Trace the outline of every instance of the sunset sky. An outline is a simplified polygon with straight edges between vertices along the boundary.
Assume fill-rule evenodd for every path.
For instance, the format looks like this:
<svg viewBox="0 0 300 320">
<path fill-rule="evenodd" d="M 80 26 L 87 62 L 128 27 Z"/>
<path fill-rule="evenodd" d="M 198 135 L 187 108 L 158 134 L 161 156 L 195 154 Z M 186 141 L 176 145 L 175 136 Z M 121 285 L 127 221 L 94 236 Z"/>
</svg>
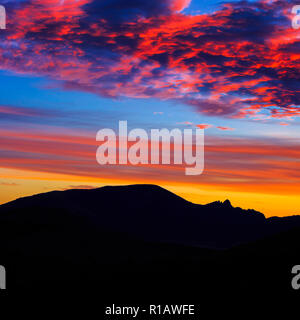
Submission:
<svg viewBox="0 0 300 320">
<path fill-rule="evenodd" d="M 291 27 L 292 7 L 300 2 L 281 0 L 277 1 L 157 0 L 0 0 L 7 10 L 7 29 L 0 32 L 0 204 L 24 196 L 47 191 L 138 183 L 158 184 L 194 202 L 203 204 L 217 200 L 231 199 L 233 205 L 259 210 L 267 216 L 300 214 L 300 29 L 296 30 Z M 201 176 L 186 176 L 181 166 L 99 166 L 96 161 L 96 132 L 103 128 L 117 129 L 119 120 L 127 120 L 130 128 L 142 128 L 146 130 L 153 128 L 183 129 L 200 127 L 205 129 L 205 170 Z"/>
</svg>

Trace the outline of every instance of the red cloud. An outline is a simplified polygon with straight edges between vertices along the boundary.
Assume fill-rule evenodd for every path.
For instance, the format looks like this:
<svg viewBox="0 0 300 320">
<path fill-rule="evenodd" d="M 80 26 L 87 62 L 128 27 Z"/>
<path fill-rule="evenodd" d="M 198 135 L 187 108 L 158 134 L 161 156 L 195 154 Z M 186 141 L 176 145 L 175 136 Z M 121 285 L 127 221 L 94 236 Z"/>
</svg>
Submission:
<svg viewBox="0 0 300 320">
<path fill-rule="evenodd" d="M 180 12 L 184 9 L 188 7 L 189 7 L 190 4 L 192 0 L 171 0 L 171 7 L 172 11 L 176 12 Z"/>
<path fill-rule="evenodd" d="M 215 127 L 218 128 L 220 130 L 227 131 L 231 131 L 236 130 L 234 128 L 219 126 Z"/>
<path fill-rule="evenodd" d="M 239 2 L 224 5 L 221 9 L 211 14 L 187 15 L 178 12 L 190 3 L 186 0 L 168 2 L 174 12 L 166 10 L 159 14 L 161 2 L 153 0 L 152 16 L 143 16 L 148 4 L 137 0 L 143 8 L 131 8 L 128 12 L 123 10 L 120 14 L 128 15 L 119 19 L 114 15 L 101 17 L 102 11 L 97 6 L 103 4 L 92 0 L 66 0 L 62 2 L 54 0 L 43 1 L 39 0 L 33 2 L 25 1 L 12 9 L 10 22 L 7 32 L 1 34 L 3 45 L 0 49 L 0 68 L 22 73 L 36 74 L 58 80 L 65 90 L 82 90 L 109 97 L 120 97 L 170 99 L 192 105 L 196 111 L 209 115 L 238 118 L 245 117 L 252 117 L 263 110 L 275 118 L 299 116 L 300 94 L 300 65 L 298 31 L 292 29 L 287 11 L 289 4 L 279 0 L 270 2 Z M 87 8 L 93 4 L 92 10 Z"/>
<path fill-rule="evenodd" d="M 200 124 L 196 126 L 201 129 L 206 129 L 214 127 L 213 126 L 209 124 Z"/>
</svg>

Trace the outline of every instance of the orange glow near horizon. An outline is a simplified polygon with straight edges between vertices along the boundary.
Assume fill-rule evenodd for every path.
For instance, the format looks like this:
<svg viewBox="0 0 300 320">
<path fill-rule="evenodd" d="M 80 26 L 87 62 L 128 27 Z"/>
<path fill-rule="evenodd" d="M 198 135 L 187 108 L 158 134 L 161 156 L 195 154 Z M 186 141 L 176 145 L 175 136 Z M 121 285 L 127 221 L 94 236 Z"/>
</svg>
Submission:
<svg viewBox="0 0 300 320">
<path fill-rule="evenodd" d="M 227 184 L 215 186 L 206 184 L 184 184 L 180 182 L 158 180 L 156 179 L 146 181 L 141 178 L 134 177 L 122 180 L 117 178 L 105 179 L 75 176 L 63 174 L 56 174 L 8 169 L 0 169 L 0 172 L 2 177 L 0 185 L 0 203 L 2 204 L 16 199 L 17 198 L 57 190 L 75 189 L 73 188 L 85 189 L 101 187 L 107 185 L 150 184 L 156 184 L 161 186 L 193 203 L 204 204 L 219 200 L 222 201 L 229 199 L 235 207 L 241 207 L 245 209 L 254 209 L 265 214 L 266 217 L 275 216 L 286 216 L 298 214 L 297 210 L 299 202 L 299 188 L 293 192 L 288 192 L 278 189 L 274 192 L 276 188 L 269 189 L 265 187 L 257 188 L 246 188 L 242 191 L 240 186 L 232 187 L 228 188 Z"/>
<path fill-rule="evenodd" d="M 0 169 L 0 203 L 4 203 L 20 197 L 55 190 L 61 190 L 82 187 L 87 188 L 108 185 L 143 184 L 157 184 L 195 203 L 203 204 L 219 200 L 230 199 L 234 206 L 239 206 L 243 208 L 252 208 L 261 212 L 268 216 L 285 216 L 298 214 L 300 186 L 300 164 L 298 160 L 300 156 L 300 146 L 295 141 L 283 140 L 247 138 L 207 136 L 205 148 L 205 166 L 204 173 L 199 176 L 185 176 L 183 166 L 170 165 L 106 166 L 102 167 L 96 163 L 96 149 L 99 144 L 95 140 L 95 135 L 87 132 L 75 132 L 58 128 L 50 132 L 29 130 L 29 132 L 14 130 L 0 130 L 1 138 L 0 149 L 7 150 L 7 155 L 1 158 Z M 17 158 L 14 154 L 20 154 Z"/>
</svg>

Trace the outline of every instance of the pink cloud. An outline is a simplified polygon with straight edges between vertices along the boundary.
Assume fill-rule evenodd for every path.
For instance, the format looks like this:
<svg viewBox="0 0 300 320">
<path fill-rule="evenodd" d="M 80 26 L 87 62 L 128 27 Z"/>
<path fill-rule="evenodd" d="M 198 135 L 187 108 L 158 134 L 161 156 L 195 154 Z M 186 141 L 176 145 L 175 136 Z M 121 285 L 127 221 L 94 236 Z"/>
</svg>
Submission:
<svg viewBox="0 0 300 320">
<path fill-rule="evenodd" d="M 171 10 L 175 12 L 180 12 L 186 8 L 189 7 L 190 4 L 192 0 L 171 0 Z"/>
<path fill-rule="evenodd" d="M 214 125 L 206 124 L 198 124 L 197 127 L 201 129 L 206 129 L 214 127 L 212 126 Z"/>
<path fill-rule="evenodd" d="M 12 18 L 7 31 L 1 34 L 3 45 L 0 49 L 0 69 L 21 73 L 38 75 L 60 81 L 56 84 L 67 90 L 81 90 L 108 97 L 152 98 L 182 102 L 193 107 L 197 111 L 206 115 L 236 118 L 255 117 L 259 111 L 264 111 L 275 118 L 299 117 L 300 92 L 296 89 L 300 80 L 296 77 L 299 73 L 298 32 L 291 29 L 290 22 L 286 12 L 289 4 L 279 0 L 270 2 L 265 1 L 238 3 L 228 3 L 211 14 L 190 15 L 178 13 L 190 4 L 189 0 L 169 0 L 165 8 L 172 7 L 173 11 L 161 10 L 161 2 L 156 0 L 153 6 L 155 10 L 149 15 L 145 14 L 142 18 L 131 12 L 128 16 L 131 22 L 119 20 L 110 21 L 116 17 L 102 17 L 101 3 L 93 0 L 25 1 L 11 11 Z M 149 9 L 146 2 L 142 5 L 145 13 Z M 87 6 L 92 6 L 88 12 Z"/>
<path fill-rule="evenodd" d="M 227 131 L 231 131 L 236 130 L 234 128 L 219 126 L 215 127 L 220 130 Z"/>
</svg>

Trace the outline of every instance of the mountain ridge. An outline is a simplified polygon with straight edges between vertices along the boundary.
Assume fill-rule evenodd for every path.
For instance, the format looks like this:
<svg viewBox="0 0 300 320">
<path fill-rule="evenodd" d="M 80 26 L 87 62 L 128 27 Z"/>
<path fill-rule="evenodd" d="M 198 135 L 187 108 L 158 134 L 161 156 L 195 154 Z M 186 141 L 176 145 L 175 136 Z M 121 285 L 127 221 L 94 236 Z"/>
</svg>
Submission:
<svg viewBox="0 0 300 320">
<path fill-rule="evenodd" d="M 132 185 L 124 185 L 118 186 L 110 185 L 97 188 L 87 189 L 82 189 L 78 188 L 62 190 L 55 190 L 22 197 L 16 199 L 2 204 L 0 206 L 1 207 L 17 203 L 24 200 L 38 197 L 42 197 L 48 195 L 61 194 L 65 192 L 78 192 L 78 191 L 87 193 L 92 190 L 95 191 L 110 190 L 112 191 L 121 188 L 150 188 L 149 192 L 153 191 L 158 190 L 162 191 L 174 197 L 174 199 L 176 198 L 184 203 L 197 206 L 208 206 L 223 207 L 221 206 L 232 208 L 241 209 L 245 211 L 262 214 L 263 216 L 264 214 L 254 209 L 244 209 L 237 207 L 232 206 L 231 202 L 228 198 L 224 201 L 217 200 L 206 204 L 201 204 L 192 202 L 181 197 L 164 188 L 157 185 L 149 184 L 136 184 Z M 298 215 L 293 215 L 296 216 Z"/>
<path fill-rule="evenodd" d="M 252 209 L 245 210 L 238 207 L 233 207 L 228 199 L 223 202 L 217 201 L 204 205 L 192 203 L 159 186 L 144 185 L 108 186 L 92 189 L 74 189 L 63 191 L 53 191 L 32 196 L 20 198 L 0 206 L 0 222 L 11 223 L 27 223 L 30 229 L 36 224 L 72 225 L 72 219 L 80 219 L 97 227 L 101 230 L 107 230 L 115 232 L 127 233 L 147 241 L 174 243 L 214 248 L 226 248 L 256 240 L 288 229 L 300 225 L 300 216 L 281 218 L 267 218 L 261 213 Z"/>
<path fill-rule="evenodd" d="M 10 288 L 29 288 L 45 290 L 55 285 L 68 289 L 79 286 L 89 290 L 103 288 L 105 292 L 112 290 L 115 297 L 115 287 L 131 288 L 133 285 L 141 290 L 146 286 L 152 292 L 170 295 L 191 292 L 190 283 L 194 284 L 198 295 L 200 287 L 205 297 L 209 293 L 215 297 L 215 287 L 228 295 L 228 288 L 234 292 L 238 292 L 242 289 L 252 295 L 257 293 L 262 283 L 266 283 L 265 287 L 271 292 L 281 292 L 290 289 L 290 268 L 298 262 L 300 231 L 300 217 L 276 218 L 267 218 L 262 214 L 251 209 L 233 208 L 229 202 L 216 202 L 206 205 L 193 204 L 160 187 L 140 185 L 123 187 L 106 187 L 89 190 L 79 190 L 55 191 L 15 200 L 0 207 L 0 264 L 5 266 L 8 271 Z M 279 279 L 275 278 L 279 275 L 284 275 Z"/>
</svg>

